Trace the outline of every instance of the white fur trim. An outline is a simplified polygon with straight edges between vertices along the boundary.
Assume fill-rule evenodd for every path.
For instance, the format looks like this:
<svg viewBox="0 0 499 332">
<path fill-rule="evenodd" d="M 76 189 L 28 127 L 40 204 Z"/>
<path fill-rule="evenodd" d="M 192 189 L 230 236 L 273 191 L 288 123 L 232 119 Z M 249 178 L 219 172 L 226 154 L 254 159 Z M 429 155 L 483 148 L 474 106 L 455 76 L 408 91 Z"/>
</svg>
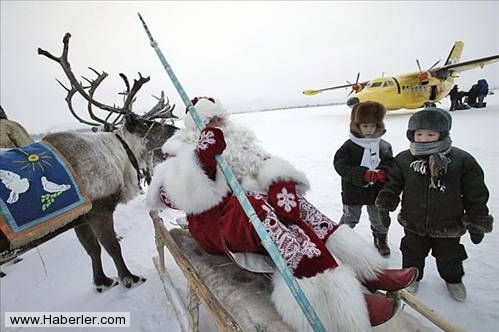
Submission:
<svg viewBox="0 0 499 332">
<path fill-rule="evenodd" d="M 356 274 L 360 281 L 365 281 L 375 279 L 387 266 L 386 260 L 381 256 L 375 248 L 368 243 L 347 225 L 340 225 L 336 231 L 327 239 L 326 244 L 327 247 L 333 255 L 336 258 L 342 263 L 348 265 Z"/>
<path fill-rule="evenodd" d="M 219 117 L 224 118 L 228 116 L 228 113 L 220 101 L 215 99 L 215 103 L 214 103 L 209 100 L 205 98 L 202 98 L 194 105 L 197 111 L 203 116 L 207 118 L 211 118 L 215 116 Z"/>
<path fill-rule="evenodd" d="M 157 166 L 154 171 L 154 177 L 147 193 L 147 205 L 153 208 L 157 208 L 160 203 L 158 195 L 159 189 L 162 186 L 170 199 L 174 204 L 176 208 L 183 210 L 188 214 L 199 214 L 219 204 L 230 191 L 230 190 L 222 173 L 217 167 L 216 182 L 208 178 L 200 166 L 194 151 L 189 150 L 165 161 Z"/>
<path fill-rule="evenodd" d="M 264 161 L 257 177 L 257 180 L 262 188 L 267 191 L 270 185 L 277 180 L 282 180 L 287 181 L 291 180 L 296 182 L 297 186 L 297 190 L 299 194 L 303 194 L 310 189 L 310 185 L 305 173 L 299 171 L 289 162 L 277 157 L 274 156 Z"/>
<path fill-rule="evenodd" d="M 246 192 L 261 193 L 265 193 L 263 189 L 259 186 L 259 184 L 256 180 L 256 179 L 250 176 L 244 176 L 241 180 L 240 184 Z"/>
<path fill-rule="evenodd" d="M 164 143 L 161 148 L 162 153 L 171 156 L 175 156 L 177 155 L 183 151 L 190 150 L 188 149 L 193 150 L 195 147 L 193 143 L 190 143 L 185 140 L 181 132 L 182 131 L 178 131 Z"/>
<path fill-rule="evenodd" d="M 208 99 L 202 98 L 194 106 L 199 115 L 203 118 L 203 121 L 205 125 L 207 124 L 209 119 L 216 116 L 223 119 L 227 118 L 229 114 L 228 112 L 219 100 L 215 99 L 215 104 Z M 186 114 L 184 118 L 184 124 L 186 128 L 197 128 L 190 114 Z"/>
<path fill-rule="evenodd" d="M 327 332 L 362 331 L 371 331 L 369 316 L 361 285 L 351 270 L 347 266 L 327 270 L 311 278 L 296 279 L 325 328 Z M 312 331 L 311 326 L 279 272 L 273 274 L 274 289 L 270 298 L 285 322 L 296 331 Z"/>
<path fill-rule="evenodd" d="M 152 180 L 147 189 L 146 198 L 146 206 L 152 209 L 164 209 L 165 205 L 161 202 L 159 192 L 160 188 L 163 184 L 161 180 L 161 176 L 166 173 L 167 166 L 166 162 L 161 162 L 160 164 L 156 165 L 153 171 L 153 175 Z"/>
<path fill-rule="evenodd" d="M 258 182 L 256 177 L 264 161 L 271 157 L 268 153 L 260 147 L 259 142 L 251 130 L 243 126 L 238 125 L 227 118 L 223 127 L 223 130 L 227 147 L 223 153 L 223 155 L 238 180 L 246 191 L 261 193 L 265 192 Z M 190 149 L 194 149 L 198 139 L 199 133 L 194 124 L 191 119 L 192 127 L 187 127 L 178 131 L 162 146 L 162 151 L 171 155 L 175 155 L 179 151 L 187 149 L 186 146 L 191 146 Z"/>
</svg>

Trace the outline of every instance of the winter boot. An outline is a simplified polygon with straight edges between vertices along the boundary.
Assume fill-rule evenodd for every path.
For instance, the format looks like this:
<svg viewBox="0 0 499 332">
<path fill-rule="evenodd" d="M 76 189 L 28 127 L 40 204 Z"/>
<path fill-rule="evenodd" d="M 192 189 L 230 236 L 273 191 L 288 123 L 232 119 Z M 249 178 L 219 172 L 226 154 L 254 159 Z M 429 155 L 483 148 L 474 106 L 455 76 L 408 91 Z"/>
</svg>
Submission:
<svg viewBox="0 0 499 332">
<path fill-rule="evenodd" d="M 365 299 L 367 306 L 370 321 L 372 326 L 376 326 L 382 324 L 392 318 L 396 313 L 394 300 L 380 295 L 370 294 L 364 294 Z"/>
<path fill-rule="evenodd" d="M 374 244 L 380 254 L 384 257 L 389 257 L 390 255 L 390 249 L 387 243 L 387 233 L 381 233 L 373 231 L 372 234 L 373 234 Z"/>
<path fill-rule="evenodd" d="M 466 289 L 463 283 L 462 282 L 458 283 L 452 283 L 446 282 L 446 285 L 450 295 L 454 300 L 460 302 L 464 302 L 466 298 Z"/>
<path fill-rule="evenodd" d="M 379 290 L 392 291 L 396 291 L 405 288 L 411 284 L 417 278 L 418 274 L 418 269 L 414 267 L 408 267 L 410 268 L 394 269 L 386 269 L 379 275 L 377 279 L 364 282 L 364 285 L 372 292 Z"/>
</svg>

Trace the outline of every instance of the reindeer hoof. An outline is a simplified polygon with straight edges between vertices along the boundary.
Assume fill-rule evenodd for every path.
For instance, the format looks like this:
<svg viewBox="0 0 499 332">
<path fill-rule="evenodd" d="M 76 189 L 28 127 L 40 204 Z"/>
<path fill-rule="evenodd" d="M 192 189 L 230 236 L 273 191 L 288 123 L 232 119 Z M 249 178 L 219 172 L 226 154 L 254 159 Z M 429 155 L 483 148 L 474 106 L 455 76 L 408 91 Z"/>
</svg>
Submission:
<svg viewBox="0 0 499 332">
<path fill-rule="evenodd" d="M 125 277 L 121 280 L 123 286 L 127 288 L 130 288 L 138 286 L 146 282 L 147 279 L 144 277 L 137 276 L 133 275 Z"/>
<path fill-rule="evenodd" d="M 96 286 L 95 290 L 99 293 L 103 293 L 103 292 L 108 290 L 114 287 L 119 284 L 119 280 L 116 278 L 111 278 L 109 279 L 110 283 L 106 285 L 100 285 Z"/>
</svg>

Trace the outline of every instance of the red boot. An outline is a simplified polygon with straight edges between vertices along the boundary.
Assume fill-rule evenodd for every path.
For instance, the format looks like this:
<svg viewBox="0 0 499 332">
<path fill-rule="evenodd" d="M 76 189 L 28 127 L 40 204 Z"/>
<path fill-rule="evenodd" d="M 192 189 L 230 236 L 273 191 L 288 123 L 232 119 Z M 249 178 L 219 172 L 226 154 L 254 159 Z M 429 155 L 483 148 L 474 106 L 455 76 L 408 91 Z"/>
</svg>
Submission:
<svg viewBox="0 0 499 332">
<path fill-rule="evenodd" d="M 394 300 L 380 295 L 370 294 L 364 294 L 365 299 L 369 315 L 371 326 L 376 326 L 382 324 L 392 318 L 396 312 L 395 311 L 395 307 Z"/>
<path fill-rule="evenodd" d="M 377 290 L 392 291 L 396 291 L 404 288 L 410 285 L 417 278 L 418 274 L 418 269 L 414 267 L 408 267 L 410 268 L 394 269 L 386 269 L 379 275 L 377 279 L 368 281 L 363 284 L 372 292 Z"/>
</svg>

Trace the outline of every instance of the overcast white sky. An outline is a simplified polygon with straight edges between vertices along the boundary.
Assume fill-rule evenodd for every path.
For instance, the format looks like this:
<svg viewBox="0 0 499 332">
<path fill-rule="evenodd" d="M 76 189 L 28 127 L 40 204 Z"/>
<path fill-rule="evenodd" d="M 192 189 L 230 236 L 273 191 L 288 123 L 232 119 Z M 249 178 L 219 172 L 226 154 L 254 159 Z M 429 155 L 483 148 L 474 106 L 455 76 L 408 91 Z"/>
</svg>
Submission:
<svg viewBox="0 0 499 332">
<path fill-rule="evenodd" d="M 419 59 L 423 67 L 429 67 L 438 59 L 445 60 L 455 39 L 465 43 L 462 61 L 499 54 L 499 1 L 390 2 L 286 1 L 219 2 L 211 1 L 160 2 L 106 1 L 5 1 L 1 0 L 1 61 L 0 102 L 9 117 L 24 124 L 30 132 L 36 133 L 51 129 L 58 124 L 76 122 L 70 116 L 64 101 L 65 93 L 54 79 L 66 80 L 58 64 L 36 53 L 39 46 L 59 56 L 62 49 L 62 37 L 67 31 L 72 34 L 69 60 L 76 75 L 91 76 L 88 65 L 111 74 L 97 96 L 103 102 L 121 102 L 117 94 L 124 87 L 117 73 L 123 72 L 133 79 L 138 71 L 152 78 L 139 95 L 135 110 L 141 113 L 154 104 L 151 94 L 158 95 L 162 89 L 179 106 L 178 113 L 183 109 L 181 102 L 148 41 L 136 13 L 142 14 L 170 64 L 189 95 L 210 95 L 220 98 L 226 105 L 238 110 L 264 105 L 302 104 L 346 99 L 347 91 L 323 93 L 314 97 L 305 97 L 300 93 L 305 89 L 327 87 L 354 80 L 357 72 L 361 71 L 361 81 L 382 75 L 395 75 L 417 70 L 415 59 Z M 464 89 L 468 89 L 478 78 L 486 77 L 491 86 L 499 86 L 499 63 L 464 73 L 456 82 Z"/>
</svg>

